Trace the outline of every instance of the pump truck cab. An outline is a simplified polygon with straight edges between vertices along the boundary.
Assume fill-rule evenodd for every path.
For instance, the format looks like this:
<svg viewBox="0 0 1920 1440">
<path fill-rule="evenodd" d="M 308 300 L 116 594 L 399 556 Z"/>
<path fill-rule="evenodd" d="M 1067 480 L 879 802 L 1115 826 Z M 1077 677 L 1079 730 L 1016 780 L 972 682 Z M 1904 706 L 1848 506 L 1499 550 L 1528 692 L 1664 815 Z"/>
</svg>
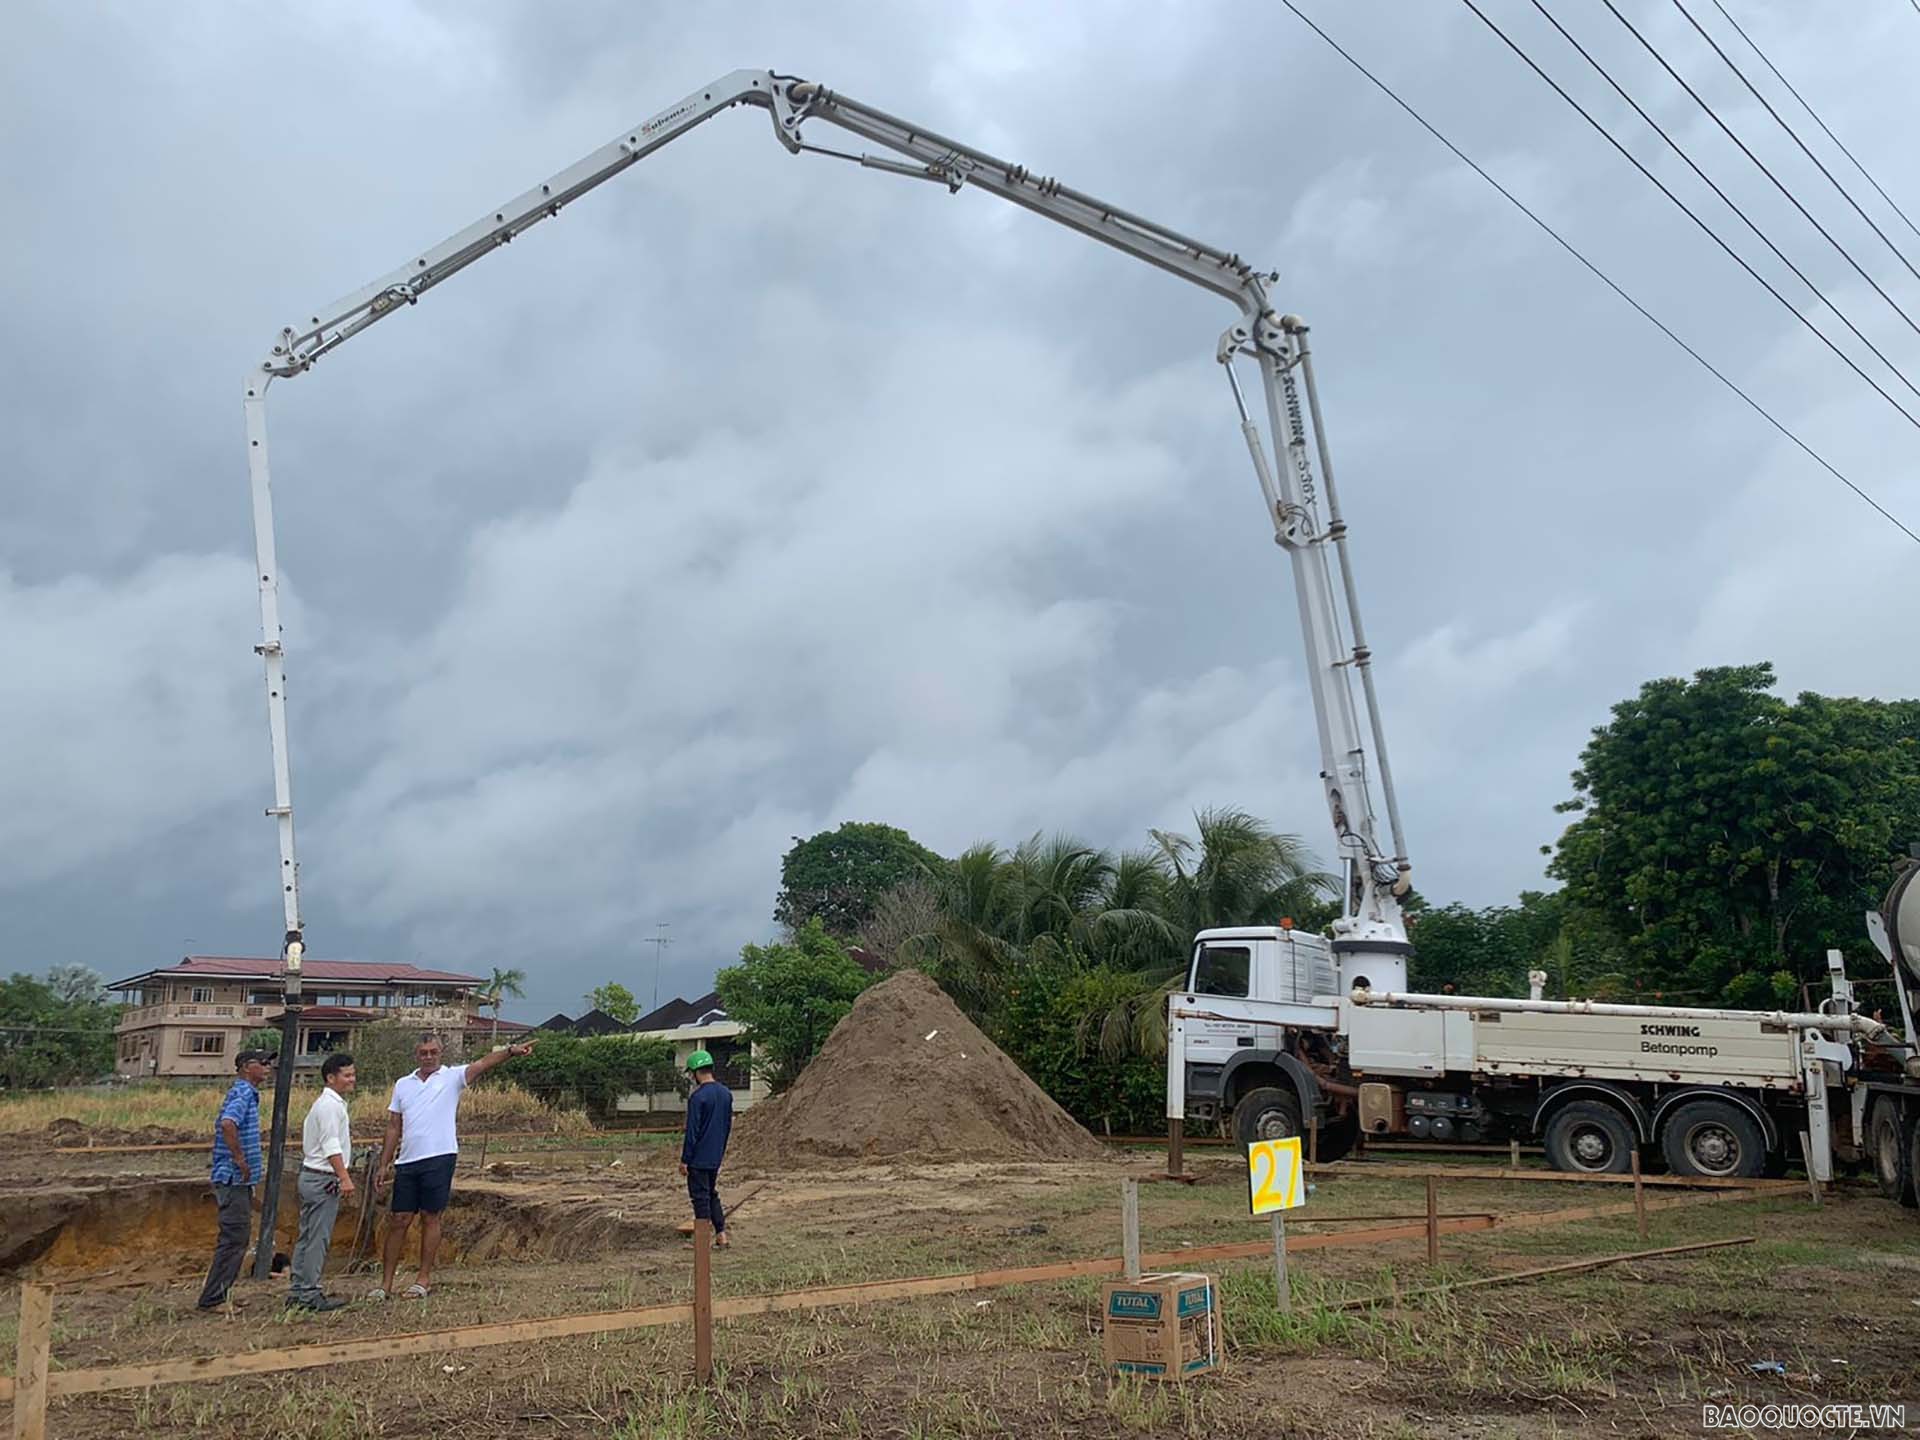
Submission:
<svg viewBox="0 0 1920 1440">
<path fill-rule="evenodd" d="M 1806 1161 L 1817 1178 L 1831 1178 L 1833 1159 L 1871 1162 L 1888 1196 L 1912 1203 L 1920 1156 L 1920 1067 L 1912 1046 L 1878 1021 L 1859 1013 L 1837 951 L 1829 954 L 1831 995 L 1816 1013 L 1763 1012 L 1546 1000 L 1536 971 L 1531 999 L 1406 994 L 1403 959 L 1284 927 L 1245 927 L 1201 932 L 1184 985 L 1169 1001 L 1168 1118 L 1222 1126 L 1240 1142 L 1311 1133 L 1321 1159 L 1338 1159 L 1363 1135 L 1412 1141 L 1540 1143 L 1555 1169 L 1625 1173 L 1635 1153 L 1678 1174 L 1715 1178 L 1759 1177 L 1800 1158 L 1802 1131 L 1811 1138 Z M 1920 892 L 1910 865 L 1870 924 L 1877 943 L 1895 962 L 1905 1034 L 1912 1035 L 1911 984 L 1920 974 Z M 1902 910 L 1912 940 L 1899 949 Z"/>
</svg>

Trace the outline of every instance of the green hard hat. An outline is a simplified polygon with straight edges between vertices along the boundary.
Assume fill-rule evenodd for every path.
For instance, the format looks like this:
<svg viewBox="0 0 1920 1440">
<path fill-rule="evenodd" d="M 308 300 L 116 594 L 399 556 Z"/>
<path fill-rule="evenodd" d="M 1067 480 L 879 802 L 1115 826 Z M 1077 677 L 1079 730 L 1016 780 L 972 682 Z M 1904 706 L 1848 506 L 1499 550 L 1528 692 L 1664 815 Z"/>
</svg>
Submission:
<svg viewBox="0 0 1920 1440">
<path fill-rule="evenodd" d="M 705 1049 L 696 1049 L 687 1058 L 685 1068 L 691 1072 L 713 1068 L 714 1064 L 713 1056 Z"/>
</svg>

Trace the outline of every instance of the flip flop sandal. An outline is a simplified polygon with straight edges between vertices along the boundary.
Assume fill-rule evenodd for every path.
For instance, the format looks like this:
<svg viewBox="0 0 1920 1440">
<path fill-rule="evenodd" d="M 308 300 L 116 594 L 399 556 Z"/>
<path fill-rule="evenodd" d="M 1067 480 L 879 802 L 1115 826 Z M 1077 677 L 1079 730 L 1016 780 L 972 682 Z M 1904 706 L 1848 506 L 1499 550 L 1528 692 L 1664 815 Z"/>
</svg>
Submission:
<svg viewBox="0 0 1920 1440">
<path fill-rule="evenodd" d="M 402 1298 L 413 1299 L 426 1299 L 430 1293 L 429 1288 L 417 1282 L 409 1286 L 402 1294 Z"/>
</svg>

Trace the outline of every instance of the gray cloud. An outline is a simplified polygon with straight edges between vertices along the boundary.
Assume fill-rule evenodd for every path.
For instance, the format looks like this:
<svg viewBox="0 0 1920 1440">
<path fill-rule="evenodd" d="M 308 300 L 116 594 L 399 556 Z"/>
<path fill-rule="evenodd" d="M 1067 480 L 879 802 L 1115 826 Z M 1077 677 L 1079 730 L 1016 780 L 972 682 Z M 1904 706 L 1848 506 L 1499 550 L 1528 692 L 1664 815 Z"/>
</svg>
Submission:
<svg viewBox="0 0 1920 1440">
<path fill-rule="evenodd" d="M 1280 12 L 1266 7 L 754 7 L 669 15 L 623 6 L 368 4 L 304 13 L 201 4 L 97 11 L 37 3 L 15 16 L 0 68 L 0 184 L 29 203 L 0 270 L 9 522 L 0 538 L 1 938 L 17 966 L 73 959 L 124 972 L 181 949 L 270 950 L 278 934 L 238 402 L 240 375 L 281 321 L 350 288 L 711 77 L 744 62 L 800 71 L 1272 264 L 1314 332 L 1422 890 L 1488 904 L 1532 883 L 1585 731 L 1648 675 L 1774 656 L 1789 686 L 1910 695 L 1920 678 L 1896 628 L 1908 544 L 1759 424 Z M 1325 846 L 1289 583 L 1266 532 L 1211 348 L 1229 312 L 1172 280 L 1002 206 L 778 149 L 758 113 L 724 115 L 272 394 L 307 921 L 319 951 L 534 971 L 527 1012 L 549 1013 L 609 975 L 652 984 L 638 936 L 674 923 L 665 986 L 690 992 L 769 921 L 779 855 L 793 836 L 847 818 L 887 818 L 942 849 L 1058 825 L 1119 845 L 1214 802 L 1246 803 Z M 1316 6 L 1339 35 L 1660 312 L 1895 509 L 1920 514 L 1915 439 L 1459 10 Z M 1897 196 L 1918 191 L 1906 97 L 1920 26 L 1888 6 L 1836 35 L 1814 15 L 1750 4 L 1741 14 Z M 1769 226 L 1800 223 L 1597 19 L 1579 26 Z M 1746 134 L 1765 119 L 1656 6 L 1650 31 Z M 1837 262 L 1796 238 L 1792 249 L 1852 312 L 1872 313 Z M 1524 7 L 1499 12 L 1538 54 L 1578 77 Z M 1580 79 L 1614 124 L 1625 109 Z"/>
</svg>

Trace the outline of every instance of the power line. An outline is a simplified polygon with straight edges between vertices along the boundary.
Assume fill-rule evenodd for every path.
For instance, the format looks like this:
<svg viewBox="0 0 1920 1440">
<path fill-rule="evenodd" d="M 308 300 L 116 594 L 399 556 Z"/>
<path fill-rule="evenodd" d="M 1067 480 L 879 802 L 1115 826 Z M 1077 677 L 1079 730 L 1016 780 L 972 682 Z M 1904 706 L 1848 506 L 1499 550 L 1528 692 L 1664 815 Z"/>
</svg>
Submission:
<svg viewBox="0 0 1920 1440">
<path fill-rule="evenodd" d="M 1674 6 L 1779 125 L 1847 203 L 1873 231 L 1915 279 L 1920 281 L 1920 272 L 1805 143 L 1794 129 L 1757 88 L 1714 38 L 1679 0 L 1673 0 Z M 1916 0 L 1916 7 L 1920 9 L 1920 0 Z"/>
<path fill-rule="evenodd" d="M 1916 428 L 1920 430 L 1920 418 L 1909 411 L 1812 322 L 1644 164 L 1598 120 L 1477 6 L 1474 0 L 1462 0 L 1470 11 L 1613 147 L 1781 305 Z"/>
<path fill-rule="evenodd" d="M 1584 46 L 1561 23 L 1540 0 L 1531 0 L 1534 6 L 1560 34 L 1660 137 L 1675 154 L 1745 223 L 1747 227 L 1892 373 L 1911 392 L 1920 398 L 1920 390 L 1901 370 L 1758 226 L 1736 202 L 1722 189 Z"/>
<path fill-rule="evenodd" d="M 1920 230 L 1851 151 L 1827 125 L 1814 109 L 1718 0 L 1711 0 L 1716 9 L 1746 44 L 1868 182 L 1916 236 L 1920 238 Z M 1916 10 L 1920 10 L 1920 0 L 1913 0 Z"/>
<path fill-rule="evenodd" d="M 1612 0 L 1603 0 L 1607 7 L 1638 41 L 1687 92 L 1715 123 L 1780 192 L 1808 221 L 1868 284 L 1913 328 L 1920 334 L 1920 325 L 1915 322 L 1848 251 L 1811 213 L 1784 183 L 1774 173 L 1730 128 L 1707 101 L 1702 98 L 1674 69 L 1660 53 L 1616 7 Z M 1702 35 L 1721 57 L 1746 84 L 1746 79 L 1732 63 L 1720 48 L 1705 31 L 1701 30 Z M 1894 253 L 1909 270 L 1914 269 L 1896 249 Z M 1777 120 L 1781 119 L 1769 104 L 1768 111 Z M 1885 241 L 1885 235 L 1874 225 L 1875 232 Z M 1852 200 L 1843 189 L 1841 194 L 1852 204 Z M 1914 272 L 1916 279 L 1920 279 L 1920 272 Z M 1692 22 L 1692 15 L 1687 15 L 1688 20 Z M 1828 173 L 1828 179 L 1832 181 L 1832 176 Z M 1756 98 L 1761 98 L 1755 90 Z M 1782 128 L 1787 128 L 1782 120 Z M 1822 173 L 1827 173 L 1822 165 Z M 1696 31 L 1700 28 L 1695 22 Z M 1766 105 L 1764 97 L 1761 104 Z M 1874 224 L 1869 218 L 1868 224 Z M 1753 88 L 1749 82 L 1748 89 Z M 1836 180 L 1834 185 L 1839 188 Z M 1794 136 L 1797 144 L 1798 137 Z M 1892 248 L 1890 240 L 1888 246 Z"/>
<path fill-rule="evenodd" d="M 1919 535 L 1798 436 L 1702 354 L 1657 317 L 1540 216 L 1341 45 L 1290 0 L 1280 2 L 1347 63 L 1461 161 L 1650 324 L 1753 410 L 1758 416 L 1915 543 L 1920 544 Z M 1920 10 L 1920 0 L 1913 1 Z"/>
</svg>

